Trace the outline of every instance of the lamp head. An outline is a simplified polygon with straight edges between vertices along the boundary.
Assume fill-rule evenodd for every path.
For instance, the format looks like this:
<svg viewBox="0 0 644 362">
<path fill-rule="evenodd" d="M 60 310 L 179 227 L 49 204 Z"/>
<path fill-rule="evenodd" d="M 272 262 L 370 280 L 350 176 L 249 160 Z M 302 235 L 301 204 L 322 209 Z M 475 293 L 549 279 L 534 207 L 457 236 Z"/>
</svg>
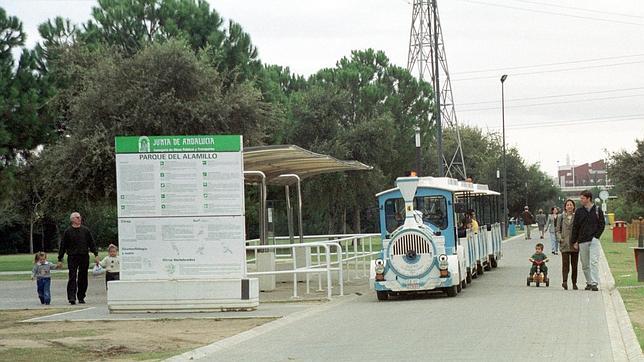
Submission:
<svg viewBox="0 0 644 362">
<path fill-rule="evenodd" d="M 500 80 L 502 84 L 507 78 L 507 74 L 505 74 L 503 75 L 502 76 Z"/>
</svg>

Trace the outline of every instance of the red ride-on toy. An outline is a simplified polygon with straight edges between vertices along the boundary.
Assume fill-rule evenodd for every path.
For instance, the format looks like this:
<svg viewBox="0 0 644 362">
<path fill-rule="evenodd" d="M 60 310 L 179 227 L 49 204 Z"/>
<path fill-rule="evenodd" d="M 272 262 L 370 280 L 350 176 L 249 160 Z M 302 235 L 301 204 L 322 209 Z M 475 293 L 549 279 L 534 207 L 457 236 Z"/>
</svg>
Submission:
<svg viewBox="0 0 644 362">
<path fill-rule="evenodd" d="M 533 266 L 537 269 L 531 269 L 529 276 L 527 278 L 527 286 L 530 286 L 533 281 L 538 288 L 541 283 L 545 283 L 546 286 L 549 287 L 549 279 L 547 276 L 547 271 L 542 271 L 542 267 L 545 263 L 545 260 L 533 260 Z M 533 270 L 535 270 L 534 272 L 533 274 Z"/>
</svg>

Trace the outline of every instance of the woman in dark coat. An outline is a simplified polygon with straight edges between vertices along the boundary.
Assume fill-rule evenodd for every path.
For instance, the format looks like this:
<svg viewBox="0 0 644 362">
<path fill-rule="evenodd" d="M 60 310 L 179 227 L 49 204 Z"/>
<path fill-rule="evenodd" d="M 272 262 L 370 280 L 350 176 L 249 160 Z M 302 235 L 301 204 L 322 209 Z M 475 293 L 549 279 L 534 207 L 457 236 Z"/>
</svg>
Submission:
<svg viewBox="0 0 644 362">
<path fill-rule="evenodd" d="M 564 202 L 564 212 L 558 217 L 562 218 L 557 222 L 556 232 L 562 257 L 562 287 L 567 290 L 568 288 L 567 280 L 569 271 L 571 271 L 572 288 L 577 291 L 577 280 L 579 253 L 578 249 L 576 249 L 571 241 L 572 227 L 574 219 L 575 208 L 575 204 L 573 200 L 569 199 Z"/>
</svg>

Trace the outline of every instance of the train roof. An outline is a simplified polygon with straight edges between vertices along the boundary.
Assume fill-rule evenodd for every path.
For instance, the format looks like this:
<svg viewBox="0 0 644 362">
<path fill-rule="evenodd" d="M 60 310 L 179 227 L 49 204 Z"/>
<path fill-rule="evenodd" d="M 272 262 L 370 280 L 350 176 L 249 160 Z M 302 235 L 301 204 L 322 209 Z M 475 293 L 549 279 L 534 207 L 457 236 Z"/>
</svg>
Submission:
<svg viewBox="0 0 644 362">
<path fill-rule="evenodd" d="M 500 193 L 490 190 L 488 185 L 471 183 L 466 181 L 459 181 L 453 178 L 445 177 L 433 177 L 430 176 L 426 177 L 419 177 L 418 188 L 431 188 L 443 190 L 456 193 L 472 193 L 478 195 L 500 195 Z M 398 186 L 376 194 L 376 197 L 398 190 Z"/>
</svg>

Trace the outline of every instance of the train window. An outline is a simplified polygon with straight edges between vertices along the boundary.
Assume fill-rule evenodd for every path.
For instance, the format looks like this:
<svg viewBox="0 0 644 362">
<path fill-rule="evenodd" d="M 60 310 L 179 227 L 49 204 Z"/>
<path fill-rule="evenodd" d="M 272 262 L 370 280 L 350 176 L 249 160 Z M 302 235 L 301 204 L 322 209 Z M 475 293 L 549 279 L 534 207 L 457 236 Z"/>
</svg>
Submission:
<svg viewBox="0 0 644 362">
<path fill-rule="evenodd" d="M 386 200 L 385 205 L 385 220 L 387 232 L 391 233 L 397 228 L 403 224 L 405 217 L 405 212 L 404 201 L 401 197 L 397 199 L 392 199 Z"/>
<path fill-rule="evenodd" d="M 422 213 L 424 222 L 429 223 L 443 230 L 448 228 L 446 197 L 440 196 L 424 196 L 414 198 L 414 208 Z M 385 201 L 385 220 L 387 232 L 391 233 L 404 223 L 405 215 L 405 210 L 404 201 L 401 197 L 396 199 L 390 199 Z"/>
<path fill-rule="evenodd" d="M 448 228 L 447 209 L 446 197 L 440 196 L 424 196 L 422 197 L 416 197 L 414 200 L 415 206 L 414 204 L 415 209 L 421 211 L 423 216 L 423 221 L 431 224 L 443 230 Z"/>
</svg>

